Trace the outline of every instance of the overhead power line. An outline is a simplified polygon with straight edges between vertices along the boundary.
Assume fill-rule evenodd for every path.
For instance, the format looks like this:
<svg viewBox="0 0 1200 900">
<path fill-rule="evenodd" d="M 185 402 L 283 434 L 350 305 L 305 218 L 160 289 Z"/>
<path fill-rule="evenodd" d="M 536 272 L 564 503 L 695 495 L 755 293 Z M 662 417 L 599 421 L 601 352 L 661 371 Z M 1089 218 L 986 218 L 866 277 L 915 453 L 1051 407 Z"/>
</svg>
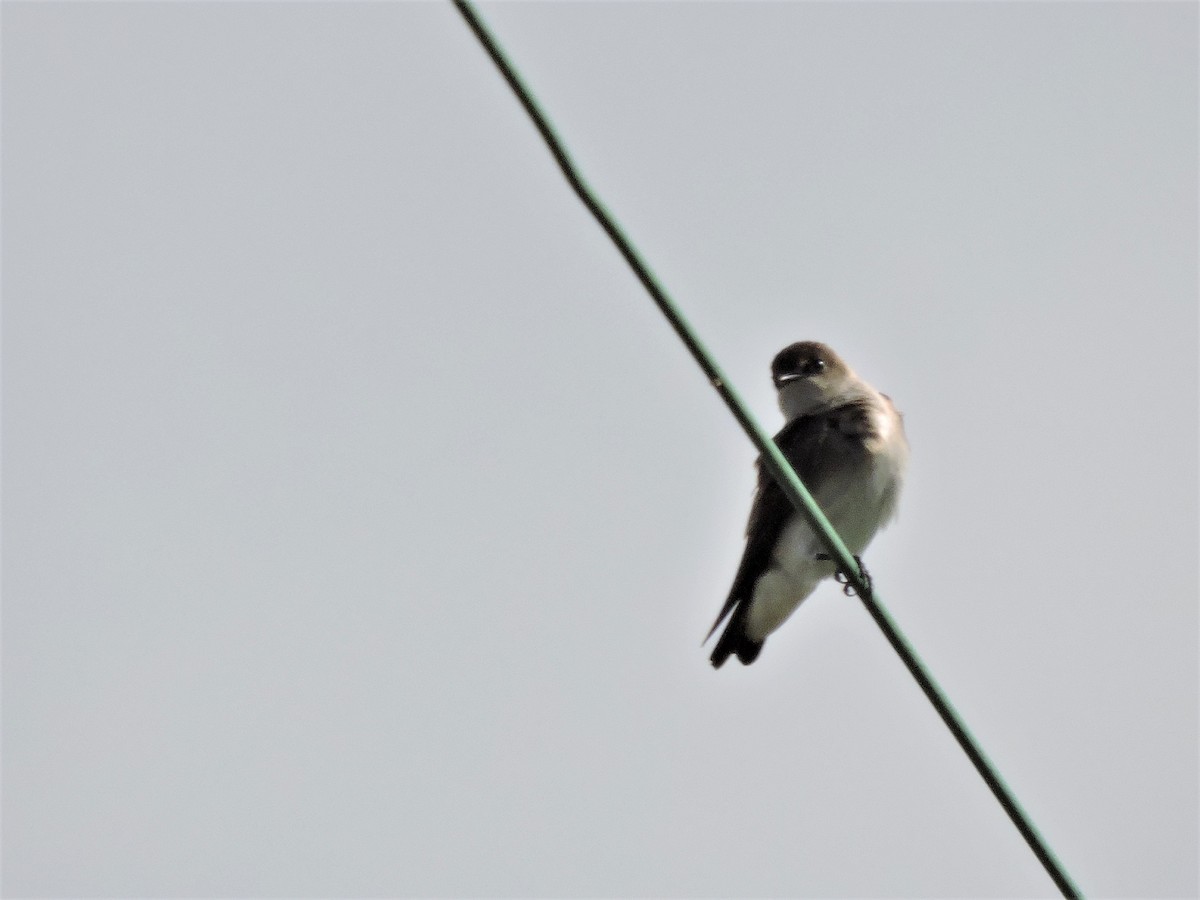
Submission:
<svg viewBox="0 0 1200 900">
<path fill-rule="evenodd" d="M 549 120 L 469 0 L 452 1 L 529 116 L 573 191 L 606 233 L 760 453 L 766 467 L 790 501 L 819 536 L 845 578 L 1034 853 L 1065 898 L 1079 898 L 1083 896 L 916 653 L 874 593 L 870 581 L 772 439 L 761 428 L 731 383 L 620 227 L 582 177 Z"/>
</svg>

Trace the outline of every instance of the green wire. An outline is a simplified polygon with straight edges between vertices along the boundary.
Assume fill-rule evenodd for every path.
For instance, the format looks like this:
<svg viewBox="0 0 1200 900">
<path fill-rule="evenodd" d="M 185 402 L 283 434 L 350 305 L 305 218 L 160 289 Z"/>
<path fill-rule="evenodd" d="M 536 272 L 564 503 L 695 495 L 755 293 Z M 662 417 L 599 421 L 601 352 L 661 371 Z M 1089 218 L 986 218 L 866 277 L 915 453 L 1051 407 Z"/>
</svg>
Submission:
<svg viewBox="0 0 1200 900">
<path fill-rule="evenodd" d="M 560 138 L 469 0 L 451 0 L 499 70 L 539 132 L 571 188 L 607 234 L 760 453 L 767 469 L 808 524 L 813 528 L 851 586 L 1004 809 L 1065 898 L 1078 898 L 1083 896 L 982 750 L 885 608 L 874 595 L 868 579 L 773 440 L 760 427 L 734 388 L 629 240 L 580 175 Z"/>
</svg>

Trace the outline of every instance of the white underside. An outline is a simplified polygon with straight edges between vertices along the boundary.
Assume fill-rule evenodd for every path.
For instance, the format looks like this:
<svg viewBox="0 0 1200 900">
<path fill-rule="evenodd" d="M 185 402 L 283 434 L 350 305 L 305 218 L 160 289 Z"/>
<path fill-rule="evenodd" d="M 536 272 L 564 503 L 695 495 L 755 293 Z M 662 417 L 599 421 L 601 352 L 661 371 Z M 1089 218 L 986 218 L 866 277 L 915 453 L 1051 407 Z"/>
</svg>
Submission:
<svg viewBox="0 0 1200 900">
<path fill-rule="evenodd" d="M 886 446 L 856 471 L 847 470 L 832 484 L 815 486 L 815 499 L 853 555 L 861 554 L 877 532 L 894 514 L 907 452 L 902 435 L 888 433 L 882 443 Z M 837 568 L 831 561 L 817 561 L 816 556 L 826 551 L 811 529 L 798 514 L 794 514 L 785 526 L 773 551 L 773 565 L 758 579 L 747 615 L 746 633 L 753 640 L 760 641 L 779 628 L 821 581 L 832 576 Z"/>
</svg>

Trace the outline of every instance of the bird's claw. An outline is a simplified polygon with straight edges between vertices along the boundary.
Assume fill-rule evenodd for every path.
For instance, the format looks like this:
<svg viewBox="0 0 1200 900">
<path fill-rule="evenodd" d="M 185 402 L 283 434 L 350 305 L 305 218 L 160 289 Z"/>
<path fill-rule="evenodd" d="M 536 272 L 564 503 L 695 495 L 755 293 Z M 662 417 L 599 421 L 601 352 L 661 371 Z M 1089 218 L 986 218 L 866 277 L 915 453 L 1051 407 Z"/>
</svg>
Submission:
<svg viewBox="0 0 1200 900">
<path fill-rule="evenodd" d="M 847 596 L 857 596 L 857 592 L 848 575 L 842 570 L 838 570 L 834 575 L 835 580 L 843 586 L 843 593 Z M 855 554 L 854 559 L 858 566 L 861 577 L 869 593 L 873 587 L 871 577 L 860 557 Z M 816 555 L 816 560 L 831 561 L 830 554 L 820 553 Z"/>
</svg>

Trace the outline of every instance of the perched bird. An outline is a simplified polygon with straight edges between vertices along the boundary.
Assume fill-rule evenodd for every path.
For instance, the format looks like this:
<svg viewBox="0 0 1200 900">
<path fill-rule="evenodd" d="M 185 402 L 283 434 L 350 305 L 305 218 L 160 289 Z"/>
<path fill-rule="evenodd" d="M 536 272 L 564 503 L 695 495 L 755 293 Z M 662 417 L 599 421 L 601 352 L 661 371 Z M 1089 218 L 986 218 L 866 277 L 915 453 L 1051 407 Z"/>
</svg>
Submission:
<svg viewBox="0 0 1200 900">
<path fill-rule="evenodd" d="M 879 529 L 894 516 L 909 454 L 901 416 L 890 400 L 859 377 L 830 347 L 818 342 L 798 342 L 782 350 L 772 362 L 772 375 L 786 424 L 774 439 L 852 554 L 861 554 Z M 792 505 L 759 459 L 758 486 L 747 526 L 745 550 L 727 599 L 706 640 L 727 622 L 711 654 L 712 665 L 718 669 L 733 654 L 747 666 L 757 658 L 767 637 L 781 625 L 824 579 L 833 576 L 838 569 L 811 528 Z"/>
</svg>

